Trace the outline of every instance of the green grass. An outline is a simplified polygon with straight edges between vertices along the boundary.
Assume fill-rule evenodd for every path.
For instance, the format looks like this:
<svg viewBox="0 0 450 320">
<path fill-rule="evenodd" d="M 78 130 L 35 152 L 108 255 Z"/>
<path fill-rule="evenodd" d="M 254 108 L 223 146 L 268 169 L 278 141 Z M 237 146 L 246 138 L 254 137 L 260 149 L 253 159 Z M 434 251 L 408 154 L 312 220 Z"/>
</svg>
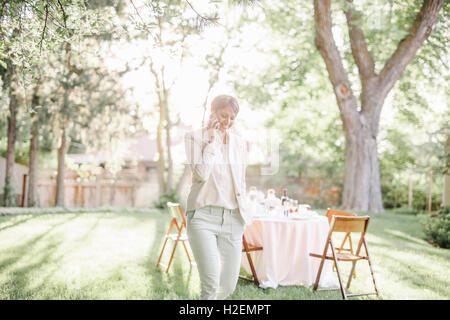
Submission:
<svg viewBox="0 0 450 320">
<path fill-rule="evenodd" d="M 162 238 L 169 225 L 169 216 L 163 211 L 150 209 L 146 211 L 114 211 L 12 215 L 0 216 L 0 299 L 198 299 L 200 288 L 196 267 L 191 268 L 182 250 L 177 250 L 173 264 L 168 274 L 155 266 L 162 243 Z M 380 297 L 370 296 L 351 299 L 450 299 L 450 250 L 433 247 L 425 241 L 417 216 L 387 214 L 372 214 L 367 238 L 381 295 Z M 341 299 L 339 291 L 314 292 L 311 287 L 296 286 L 280 287 L 276 289 L 262 289 L 247 281 L 239 280 L 236 291 L 229 299 Z M 367 263 L 357 263 L 357 278 L 352 281 L 351 292 L 373 290 Z M 347 276 L 349 269 L 348 265 L 343 271 Z"/>
</svg>

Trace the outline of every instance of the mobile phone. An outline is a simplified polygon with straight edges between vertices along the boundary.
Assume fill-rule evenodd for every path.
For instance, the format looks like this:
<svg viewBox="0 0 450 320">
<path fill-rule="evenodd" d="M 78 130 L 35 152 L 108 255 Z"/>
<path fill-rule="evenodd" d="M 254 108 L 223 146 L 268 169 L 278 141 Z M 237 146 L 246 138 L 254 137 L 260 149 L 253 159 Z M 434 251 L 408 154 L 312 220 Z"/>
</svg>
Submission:
<svg viewBox="0 0 450 320">
<path fill-rule="evenodd" d="M 208 125 L 208 127 L 210 127 L 214 129 L 218 129 L 216 127 L 218 122 L 220 124 L 219 120 L 215 114 L 211 112 Z"/>
</svg>

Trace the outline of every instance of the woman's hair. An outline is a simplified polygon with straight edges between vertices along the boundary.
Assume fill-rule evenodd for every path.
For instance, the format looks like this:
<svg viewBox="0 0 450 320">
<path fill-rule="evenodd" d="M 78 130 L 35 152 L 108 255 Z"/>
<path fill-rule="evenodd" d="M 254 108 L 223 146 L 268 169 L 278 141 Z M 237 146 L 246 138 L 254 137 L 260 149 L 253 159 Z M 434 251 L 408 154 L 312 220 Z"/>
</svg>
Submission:
<svg viewBox="0 0 450 320">
<path fill-rule="evenodd" d="M 228 106 L 232 107 L 236 115 L 239 111 L 239 105 L 237 100 L 235 97 L 228 95 L 223 94 L 217 96 L 212 100 L 211 105 L 211 112 L 215 112 L 223 108 Z"/>
</svg>

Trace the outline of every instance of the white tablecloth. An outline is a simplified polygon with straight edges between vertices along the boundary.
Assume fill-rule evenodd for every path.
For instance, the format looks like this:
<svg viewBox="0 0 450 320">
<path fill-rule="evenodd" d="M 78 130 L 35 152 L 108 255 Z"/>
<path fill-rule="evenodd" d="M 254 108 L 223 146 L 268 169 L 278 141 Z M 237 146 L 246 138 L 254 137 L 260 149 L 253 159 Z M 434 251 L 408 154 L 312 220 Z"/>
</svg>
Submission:
<svg viewBox="0 0 450 320">
<path fill-rule="evenodd" d="M 253 263 L 262 288 L 293 285 L 300 285 L 309 286 L 314 284 L 321 259 L 310 257 L 309 253 L 322 254 L 329 229 L 329 224 L 327 218 L 322 216 L 315 217 L 306 217 L 296 219 L 281 217 L 264 217 L 254 218 L 254 222 L 245 229 L 245 238 L 250 245 L 263 246 L 263 251 L 251 252 Z M 328 260 L 324 264 L 319 285 L 321 287 L 338 287 L 336 276 L 332 270 L 332 262 Z M 242 256 L 242 267 L 251 275 L 251 270 L 245 252 Z"/>
</svg>

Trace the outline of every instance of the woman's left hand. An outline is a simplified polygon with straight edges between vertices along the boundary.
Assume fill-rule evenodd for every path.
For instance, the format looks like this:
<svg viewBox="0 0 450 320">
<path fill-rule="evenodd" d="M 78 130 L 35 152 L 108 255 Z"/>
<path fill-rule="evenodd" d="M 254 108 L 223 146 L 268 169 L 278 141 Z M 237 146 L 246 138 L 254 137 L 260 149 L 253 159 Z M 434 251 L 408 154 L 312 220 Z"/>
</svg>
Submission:
<svg viewBox="0 0 450 320">
<path fill-rule="evenodd" d="M 228 129 L 223 129 L 224 134 L 223 143 L 226 144 L 229 142 L 229 134 Z"/>
</svg>

